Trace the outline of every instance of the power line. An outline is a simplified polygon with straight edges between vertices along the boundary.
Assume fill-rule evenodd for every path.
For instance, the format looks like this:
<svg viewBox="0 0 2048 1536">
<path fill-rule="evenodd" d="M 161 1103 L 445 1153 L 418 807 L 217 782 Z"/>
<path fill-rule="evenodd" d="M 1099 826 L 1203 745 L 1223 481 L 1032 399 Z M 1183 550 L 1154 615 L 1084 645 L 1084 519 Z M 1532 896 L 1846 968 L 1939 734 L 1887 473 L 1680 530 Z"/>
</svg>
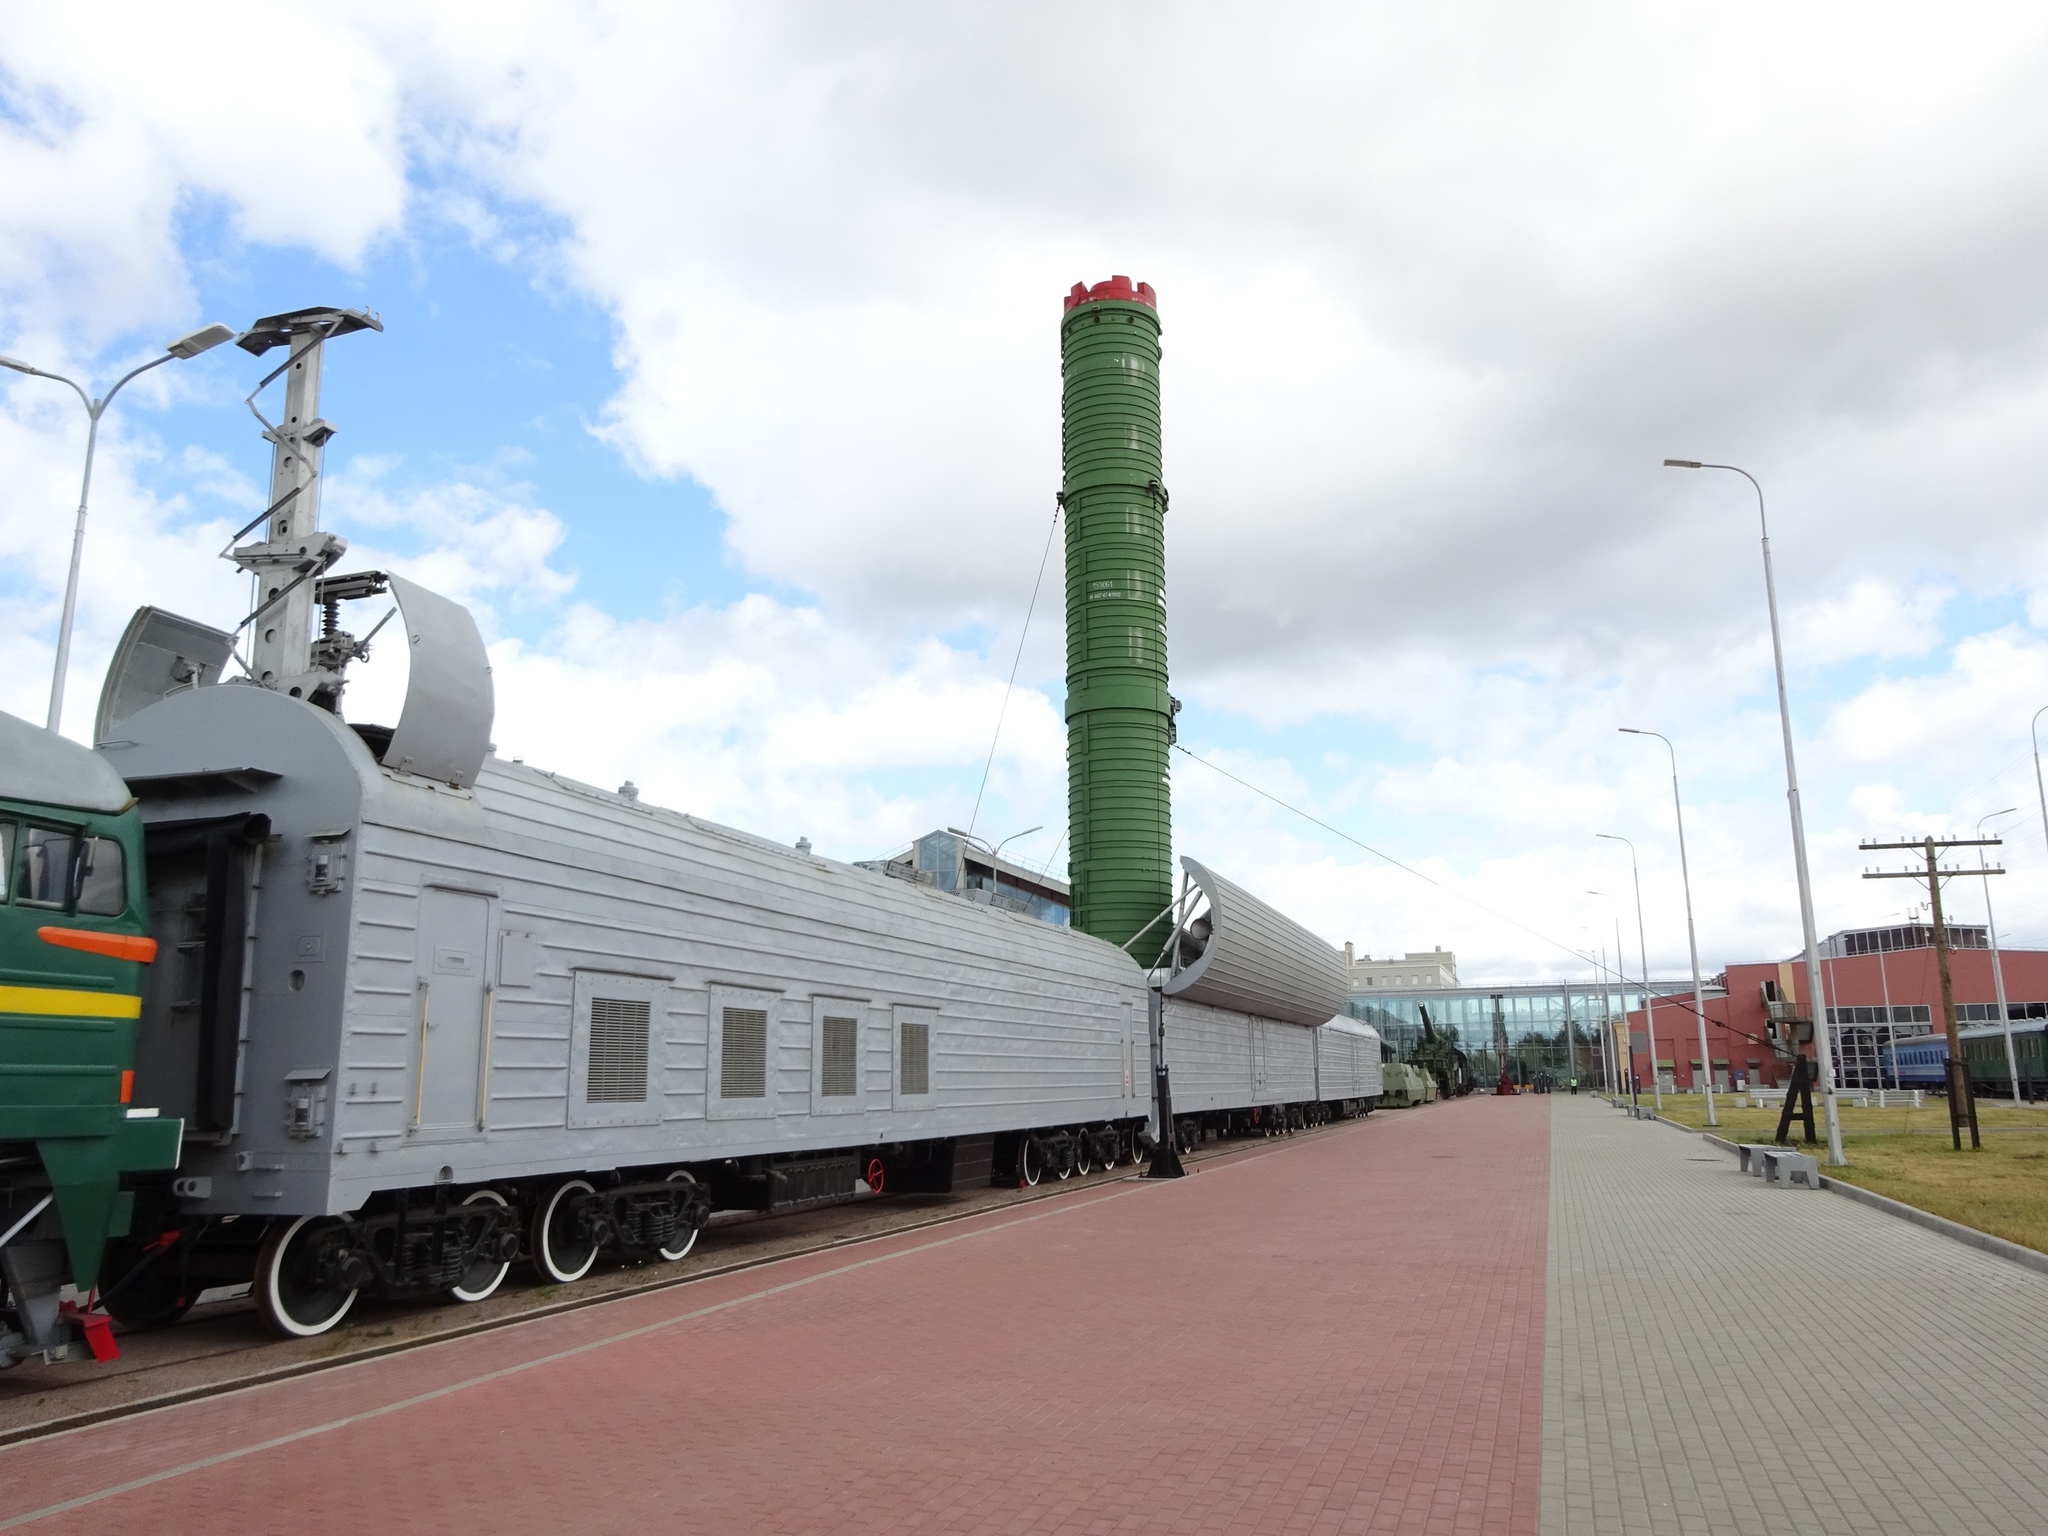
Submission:
<svg viewBox="0 0 2048 1536">
<path fill-rule="evenodd" d="M 1403 862 L 1199 755 L 1183 745 L 1174 743 L 1175 749 L 1213 771 L 1402 871 L 1541 941 L 1594 966 L 1598 970 L 1626 985 L 1628 979 L 1623 972 L 1613 970 L 1561 941 L 1501 912 Z"/>
</svg>

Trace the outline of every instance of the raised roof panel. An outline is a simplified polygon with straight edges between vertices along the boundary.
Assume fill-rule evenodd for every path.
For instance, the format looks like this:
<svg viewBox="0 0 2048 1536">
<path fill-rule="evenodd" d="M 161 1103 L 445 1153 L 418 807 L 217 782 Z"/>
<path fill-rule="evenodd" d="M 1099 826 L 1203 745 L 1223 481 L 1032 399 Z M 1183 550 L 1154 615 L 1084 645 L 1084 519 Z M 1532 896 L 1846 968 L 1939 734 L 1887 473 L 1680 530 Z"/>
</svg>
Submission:
<svg viewBox="0 0 2048 1536">
<path fill-rule="evenodd" d="M 1319 1026 L 1343 1010 L 1347 982 L 1341 953 L 1292 919 L 1192 858 L 1181 861 L 1209 901 L 1210 934 L 1200 956 L 1165 983 L 1166 995 L 1306 1027 Z"/>
</svg>

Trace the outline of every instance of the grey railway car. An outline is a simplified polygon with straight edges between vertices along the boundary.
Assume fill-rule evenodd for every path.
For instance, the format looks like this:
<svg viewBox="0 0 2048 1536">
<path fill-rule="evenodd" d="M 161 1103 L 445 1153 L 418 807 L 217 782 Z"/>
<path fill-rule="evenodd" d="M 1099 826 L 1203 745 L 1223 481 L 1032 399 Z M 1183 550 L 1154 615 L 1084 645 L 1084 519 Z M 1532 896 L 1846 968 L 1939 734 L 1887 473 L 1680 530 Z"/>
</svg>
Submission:
<svg viewBox="0 0 2048 1536">
<path fill-rule="evenodd" d="M 142 1190 L 115 1312 L 131 1323 L 169 1320 L 205 1285 L 250 1278 L 270 1326 L 299 1335 L 331 1327 L 360 1291 L 488 1296 L 521 1253 L 547 1278 L 577 1279 L 604 1249 L 673 1260 L 688 1251 L 712 1208 L 786 1209 L 850 1197 L 855 1187 L 936 1190 L 1071 1172 L 1137 1155 L 1156 1128 L 1147 986 L 1162 984 L 1165 1057 L 1182 1089 L 1175 1129 L 1291 1126 L 1368 1106 L 1350 1066 L 1360 1026 L 1329 1018 L 1336 953 L 1245 892 L 1189 860 L 1209 906 L 1176 948 L 1190 963 L 1155 978 L 1104 941 L 589 787 L 491 754 L 489 664 L 467 612 L 401 579 L 372 575 L 396 596 L 412 642 L 410 691 L 396 728 L 362 727 L 271 687 L 177 683 L 193 671 L 152 637 L 192 644 L 172 615 L 140 614 L 107 685 L 101 748 L 143 802 L 154 929 L 164 947 L 143 1001 L 136 1091 L 188 1124 L 183 1163 L 170 1187 Z"/>
<path fill-rule="evenodd" d="M 1172 1099 L 1175 1115 L 1224 1111 L 1309 1102 L 1317 1098 L 1315 1031 L 1298 1025 L 1169 998 L 1163 1007 L 1166 1058 L 1172 1073 Z"/>
<path fill-rule="evenodd" d="M 430 1185 L 454 1157 L 464 1184 L 675 1159 L 738 1158 L 1143 1116 L 1144 977 L 1125 954 L 1098 940 L 490 758 L 465 792 L 382 771 L 362 739 L 335 717 L 258 688 L 216 687 L 170 700 L 129 720 L 119 760 L 143 794 L 153 833 L 231 815 L 263 814 L 282 835 L 255 860 L 247 1039 L 232 1157 L 195 1147 L 184 1172 L 211 1182 L 193 1210 L 348 1212 L 382 1189 Z M 160 1090 L 183 1055 L 175 970 L 145 1000 L 142 1072 Z M 220 742 L 241 742 L 232 776 L 205 775 Z M 199 892 L 165 888 L 158 911 L 192 910 Z M 154 784 L 175 778 L 186 798 L 149 799 Z M 225 781 L 275 777 L 246 791 Z"/>
<path fill-rule="evenodd" d="M 1378 1099 L 1383 1092 L 1382 1041 L 1376 1029 L 1346 1015 L 1336 1015 L 1316 1031 L 1316 1098 L 1322 1103 L 1345 1102 L 1368 1104 Z"/>
</svg>

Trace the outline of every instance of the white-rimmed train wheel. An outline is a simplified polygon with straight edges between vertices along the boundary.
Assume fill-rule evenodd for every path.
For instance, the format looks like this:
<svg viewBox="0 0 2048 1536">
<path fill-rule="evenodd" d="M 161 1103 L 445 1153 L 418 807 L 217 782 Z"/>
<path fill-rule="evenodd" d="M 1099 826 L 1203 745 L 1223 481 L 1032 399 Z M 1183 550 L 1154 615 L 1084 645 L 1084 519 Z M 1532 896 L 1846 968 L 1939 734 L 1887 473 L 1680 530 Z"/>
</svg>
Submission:
<svg viewBox="0 0 2048 1536">
<path fill-rule="evenodd" d="M 587 1180 L 571 1178 L 554 1185 L 535 1209 L 529 1247 L 533 1264 L 543 1282 L 568 1283 L 582 1278 L 594 1265 L 599 1246 L 594 1239 L 576 1233 L 577 1196 L 594 1196 L 594 1188 Z"/>
<path fill-rule="evenodd" d="M 252 1290 L 263 1325 L 279 1337 L 313 1337 L 325 1332 L 341 1320 L 356 1299 L 357 1291 L 319 1280 L 315 1274 L 314 1240 L 324 1229 L 341 1223 L 335 1217 L 303 1216 L 289 1222 L 273 1223 L 260 1246 Z"/>
<path fill-rule="evenodd" d="M 1018 1168 L 1021 1183 L 1027 1187 L 1034 1187 L 1039 1184 L 1044 1172 L 1043 1157 L 1033 1137 L 1025 1136 L 1019 1141 Z"/>
<path fill-rule="evenodd" d="M 661 1259 L 668 1262 L 679 1261 L 691 1252 L 701 1229 L 690 1227 L 677 1233 L 672 1246 L 659 1248 L 658 1253 Z M 667 1182 L 686 1182 L 694 1184 L 695 1180 L 686 1172 L 679 1170 L 668 1175 Z"/>
<path fill-rule="evenodd" d="M 1091 1133 L 1084 1130 L 1075 1133 L 1073 1140 L 1073 1152 L 1072 1159 L 1074 1172 L 1083 1177 L 1089 1176 L 1093 1169 L 1094 1159 Z"/>
<path fill-rule="evenodd" d="M 1115 1169 L 1121 1159 L 1122 1139 L 1119 1134 L 1112 1130 L 1105 1134 L 1102 1142 L 1103 1158 L 1103 1166 L 1106 1171 Z"/>
<path fill-rule="evenodd" d="M 486 1299 L 499 1288 L 511 1268 L 511 1261 L 482 1256 L 470 1265 L 459 1282 L 450 1289 L 450 1294 L 456 1302 L 473 1303 Z M 504 1207 L 509 1203 L 496 1190 L 480 1189 L 472 1192 L 460 1203 L 467 1205 L 488 1204 Z"/>
</svg>

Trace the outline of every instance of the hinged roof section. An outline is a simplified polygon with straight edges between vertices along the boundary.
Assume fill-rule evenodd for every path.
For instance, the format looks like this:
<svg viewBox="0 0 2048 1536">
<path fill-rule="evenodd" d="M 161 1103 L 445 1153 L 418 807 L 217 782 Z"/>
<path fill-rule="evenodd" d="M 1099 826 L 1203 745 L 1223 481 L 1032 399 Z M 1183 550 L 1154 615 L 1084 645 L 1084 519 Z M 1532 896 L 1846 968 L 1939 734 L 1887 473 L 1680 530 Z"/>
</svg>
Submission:
<svg viewBox="0 0 2048 1536">
<path fill-rule="evenodd" d="M 1210 934 L 1200 957 L 1165 983 L 1166 995 L 1308 1027 L 1319 1026 L 1344 1009 L 1346 977 L 1340 953 L 1301 925 L 1192 858 L 1183 858 L 1182 863 L 1209 901 Z"/>
</svg>

